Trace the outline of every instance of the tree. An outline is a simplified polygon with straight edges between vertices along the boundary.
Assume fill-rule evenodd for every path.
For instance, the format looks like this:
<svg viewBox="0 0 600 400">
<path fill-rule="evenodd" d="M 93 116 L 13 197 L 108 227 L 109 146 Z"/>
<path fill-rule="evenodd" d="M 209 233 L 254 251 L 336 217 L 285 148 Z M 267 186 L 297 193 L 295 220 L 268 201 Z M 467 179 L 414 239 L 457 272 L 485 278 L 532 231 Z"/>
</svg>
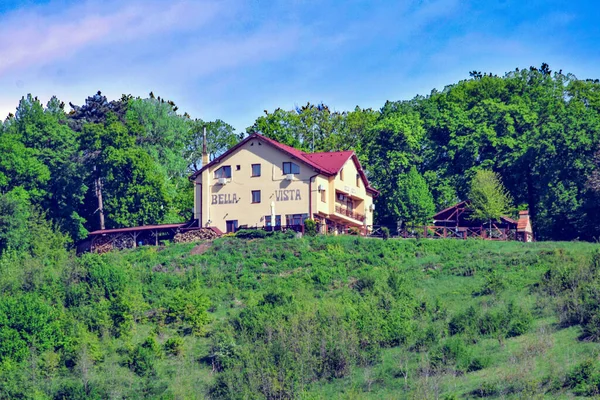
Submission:
<svg viewBox="0 0 600 400">
<path fill-rule="evenodd" d="M 433 198 L 425 180 L 413 165 L 408 173 L 400 176 L 398 180 L 398 187 L 392 198 L 388 199 L 394 212 L 396 217 L 406 223 L 414 225 L 424 225 L 428 223 L 435 212 L 435 207 Z"/>
<path fill-rule="evenodd" d="M 5 194 L 0 194 L 0 255 L 5 249 L 21 250 L 29 244 L 29 240 L 28 222 L 31 216 L 31 206 L 28 194 L 23 188 L 18 187 Z"/>
<path fill-rule="evenodd" d="M 0 161 L 0 187 L 2 183 L 2 175 L 8 178 L 9 187 L 21 186 L 27 190 L 33 205 L 38 206 L 47 213 L 48 217 L 57 224 L 63 231 L 67 232 L 75 239 L 83 238 L 87 233 L 83 226 L 84 222 L 78 211 L 82 203 L 85 191 L 84 176 L 79 159 L 79 135 L 71 130 L 65 123 L 66 117 L 59 101 L 54 96 L 49 102 L 45 110 L 37 98 L 30 95 L 22 98 L 17 109 L 15 117 L 2 135 L 8 141 L 0 146 L 0 152 L 4 153 L 4 146 L 8 145 L 12 150 L 6 152 L 6 161 Z M 2 171 L 5 164 L 12 165 L 14 169 L 5 173 Z"/>
<path fill-rule="evenodd" d="M 90 229 L 98 228 L 96 215 L 97 209 L 94 181 L 100 178 L 103 189 L 104 208 L 107 227 L 136 226 L 134 225 L 161 223 L 169 209 L 170 201 L 166 188 L 165 177 L 156 161 L 143 149 L 135 144 L 136 137 L 113 115 L 109 115 L 105 124 L 84 124 L 81 143 L 84 155 L 89 190 L 86 195 L 85 212 Z"/>
<path fill-rule="evenodd" d="M 376 209 L 377 217 L 380 223 L 396 223 L 402 211 L 397 208 L 398 195 L 401 191 L 398 186 L 402 181 L 401 177 L 409 172 L 412 167 L 420 162 L 420 147 L 425 134 L 419 115 L 409 108 L 408 104 L 398 104 L 400 109 L 384 110 L 379 119 L 370 129 L 366 136 L 362 146 L 364 151 L 358 156 L 368 173 L 369 181 L 381 192 Z"/>
<path fill-rule="evenodd" d="M 202 166 L 203 136 L 204 127 L 206 127 L 207 150 L 211 161 L 239 142 L 242 136 L 235 133 L 235 129 L 229 124 L 219 119 L 216 120 L 207 122 L 200 120 L 193 120 L 190 131 L 186 139 L 185 150 L 185 158 L 187 162 L 187 171 L 191 172 L 199 170 Z"/>
<path fill-rule="evenodd" d="M 472 180 L 469 195 L 470 199 L 471 219 L 478 221 L 490 221 L 490 230 L 492 220 L 497 221 L 503 216 L 511 213 L 512 209 L 512 198 L 502 184 L 500 176 L 495 172 L 488 170 L 478 170 Z"/>
</svg>

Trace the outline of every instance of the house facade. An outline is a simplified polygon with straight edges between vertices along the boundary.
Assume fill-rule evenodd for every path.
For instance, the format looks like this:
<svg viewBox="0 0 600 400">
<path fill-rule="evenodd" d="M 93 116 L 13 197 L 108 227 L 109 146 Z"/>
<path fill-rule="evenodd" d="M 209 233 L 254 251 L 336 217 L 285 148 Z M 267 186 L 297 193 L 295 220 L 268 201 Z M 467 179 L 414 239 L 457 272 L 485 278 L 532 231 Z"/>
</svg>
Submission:
<svg viewBox="0 0 600 400">
<path fill-rule="evenodd" d="M 224 232 L 232 232 L 243 227 L 264 227 L 275 229 L 286 227 L 301 227 L 307 218 L 316 220 L 321 232 L 343 232 L 352 227 L 365 231 L 373 224 L 374 197 L 379 194 L 370 184 L 353 151 L 314 153 L 306 153 L 258 134 L 252 134 L 222 155 L 209 162 L 205 150 L 203 167 L 189 178 L 195 183 L 194 198 L 194 217 L 202 227 L 215 227 Z"/>
</svg>

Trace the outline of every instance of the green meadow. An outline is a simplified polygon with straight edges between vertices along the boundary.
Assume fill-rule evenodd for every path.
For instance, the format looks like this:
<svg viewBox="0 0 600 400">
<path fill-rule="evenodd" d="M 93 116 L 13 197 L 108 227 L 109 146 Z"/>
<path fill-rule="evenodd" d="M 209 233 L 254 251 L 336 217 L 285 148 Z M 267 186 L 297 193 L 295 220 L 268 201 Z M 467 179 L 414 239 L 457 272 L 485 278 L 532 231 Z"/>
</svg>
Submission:
<svg viewBox="0 0 600 400">
<path fill-rule="evenodd" d="M 472 240 L 384 240 L 345 236 L 292 237 L 283 234 L 258 238 L 224 237 L 198 249 L 197 244 L 172 245 L 77 257 L 58 246 L 41 249 L 38 255 L 20 256 L 7 251 L 0 260 L 0 397 L 52 399 L 156 398 L 311 399 L 331 398 L 350 399 L 568 398 L 600 395 L 600 256 L 598 244 L 578 242 L 496 242 Z"/>
</svg>

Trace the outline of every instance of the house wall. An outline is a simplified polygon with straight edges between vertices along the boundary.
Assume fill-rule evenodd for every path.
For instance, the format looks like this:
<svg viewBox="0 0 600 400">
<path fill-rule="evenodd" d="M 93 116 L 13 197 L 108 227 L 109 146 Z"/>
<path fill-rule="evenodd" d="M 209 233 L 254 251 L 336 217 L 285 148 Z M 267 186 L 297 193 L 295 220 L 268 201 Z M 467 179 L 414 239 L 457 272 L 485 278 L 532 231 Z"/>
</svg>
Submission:
<svg viewBox="0 0 600 400">
<path fill-rule="evenodd" d="M 195 217 L 201 221 L 202 226 L 215 226 L 225 232 L 227 220 L 238 220 L 238 226 L 265 226 L 265 217 L 272 214 L 271 206 L 275 208 L 274 215 L 281 215 L 281 224 L 287 224 L 285 214 L 309 214 L 309 180 L 315 173 L 311 167 L 258 140 L 250 140 L 236 151 L 203 172 L 196 178 Z M 300 167 L 300 174 L 295 175 L 293 182 L 286 180 L 283 171 L 283 162 L 293 162 Z M 231 166 L 231 177 L 225 185 L 218 184 L 218 180 L 215 176 L 215 171 L 225 165 Z M 261 164 L 261 176 L 252 177 L 252 164 Z M 252 203 L 252 193 L 255 189 L 261 192 L 260 203 Z"/>
<path fill-rule="evenodd" d="M 369 209 L 373 202 L 373 198 L 371 194 L 366 191 L 365 183 L 359 176 L 357 180 L 358 170 L 352 158 L 350 158 L 344 165 L 341 171 L 331 180 L 330 185 L 334 197 L 333 202 L 330 206 L 330 213 L 335 213 L 335 203 L 345 208 L 344 204 L 337 201 L 336 193 L 342 193 L 352 198 L 354 206 L 354 211 L 366 217 L 366 225 L 371 226 L 373 223 L 373 211 Z"/>
</svg>

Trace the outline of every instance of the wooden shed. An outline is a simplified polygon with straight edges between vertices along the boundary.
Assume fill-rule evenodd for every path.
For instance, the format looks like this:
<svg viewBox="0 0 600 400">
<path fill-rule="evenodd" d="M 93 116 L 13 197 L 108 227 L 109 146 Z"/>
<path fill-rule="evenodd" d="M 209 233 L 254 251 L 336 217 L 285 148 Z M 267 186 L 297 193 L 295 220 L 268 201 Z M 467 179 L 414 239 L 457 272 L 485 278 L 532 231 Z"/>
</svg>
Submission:
<svg viewBox="0 0 600 400">
<path fill-rule="evenodd" d="M 471 238 L 479 238 L 493 240 L 506 240 L 533 241 L 533 236 L 531 224 L 528 211 L 520 211 L 518 220 L 503 215 L 498 221 L 479 221 L 471 219 L 472 212 L 469 206 L 471 201 L 467 200 L 460 202 L 437 213 L 433 217 L 433 225 L 422 227 L 405 227 L 403 233 L 404 237 L 452 238 L 464 239 Z"/>
</svg>

